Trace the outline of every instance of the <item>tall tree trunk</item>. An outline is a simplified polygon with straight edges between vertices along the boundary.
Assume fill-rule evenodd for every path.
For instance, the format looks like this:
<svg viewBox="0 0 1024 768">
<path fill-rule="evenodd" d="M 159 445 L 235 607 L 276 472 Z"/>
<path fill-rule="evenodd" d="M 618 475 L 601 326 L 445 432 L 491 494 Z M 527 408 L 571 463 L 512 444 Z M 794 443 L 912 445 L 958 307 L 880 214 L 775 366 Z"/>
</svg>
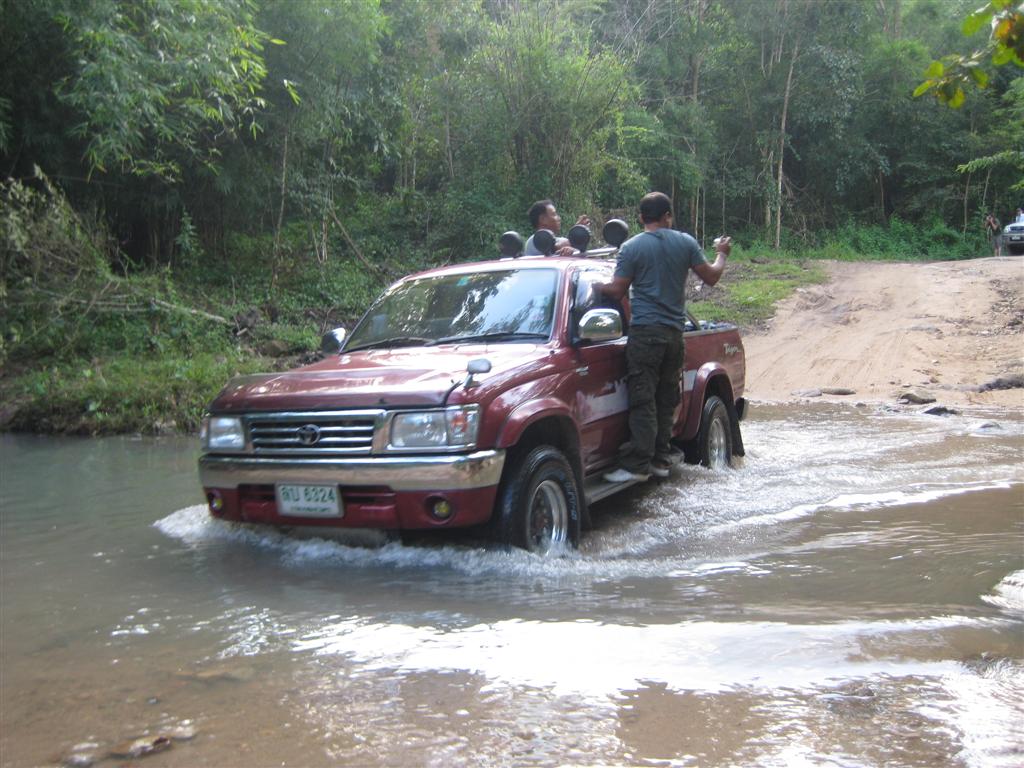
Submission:
<svg viewBox="0 0 1024 768">
<path fill-rule="evenodd" d="M 699 239 L 698 221 L 700 202 L 700 185 L 698 184 L 694 188 L 690 203 L 690 232 Z"/>
<path fill-rule="evenodd" d="M 726 178 L 723 173 L 722 181 L 721 214 L 721 230 L 724 234 L 727 230 L 726 213 Z"/>
<path fill-rule="evenodd" d="M 451 144 L 450 113 L 446 106 L 444 118 L 445 144 L 445 156 L 450 180 L 455 178 L 453 155 Z"/>
<path fill-rule="evenodd" d="M 887 223 L 886 205 L 885 196 L 884 175 L 881 169 L 878 172 L 879 197 L 880 211 L 880 222 L 884 224 Z"/>
<path fill-rule="evenodd" d="M 672 215 L 673 221 L 677 221 L 677 215 L 678 205 L 676 184 L 675 175 L 672 173 L 670 180 L 670 188 L 669 190 L 672 207 Z"/>
<path fill-rule="evenodd" d="M 274 236 L 272 262 L 271 291 L 275 290 L 278 277 L 281 234 L 285 206 L 286 192 L 287 166 L 289 132 L 285 130 L 282 160 L 280 190 L 280 200 Z"/>
<path fill-rule="evenodd" d="M 883 31 L 893 40 L 899 39 L 901 34 L 901 0 L 876 0 L 876 7 L 882 18 L 883 26 Z"/>
<path fill-rule="evenodd" d="M 700 224 L 700 229 L 702 237 L 705 237 L 707 232 L 706 222 L 707 210 L 707 191 L 702 184 L 700 188 L 701 190 L 701 201 Z"/>
<path fill-rule="evenodd" d="M 699 50 L 693 53 L 691 67 L 692 71 L 691 86 L 691 100 L 697 102 L 699 98 L 699 92 L 701 68 L 703 56 Z M 707 0 L 696 0 L 696 14 L 695 25 L 698 39 L 702 39 L 702 29 L 705 13 L 707 9 Z"/>
<path fill-rule="evenodd" d="M 787 76 L 781 120 L 778 153 L 778 161 L 776 193 L 776 216 L 774 246 L 778 251 L 781 241 L 781 229 L 783 202 L 782 196 L 786 131 L 789 101 L 791 96 L 793 75 L 799 52 L 799 40 L 795 44 Z"/>
<path fill-rule="evenodd" d="M 965 185 L 963 200 L 963 234 L 966 234 L 968 226 L 968 209 L 969 193 L 972 174 L 968 173 Z"/>
<path fill-rule="evenodd" d="M 445 157 L 450 179 L 454 180 L 455 176 L 453 153 L 451 139 L 450 106 L 451 102 L 450 98 L 446 98 L 444 111 Z M 446 70 L 444 79 L 445 83 L 445 92 L 450 97 L 450 85 L 448 72 Z"/>
</svg>

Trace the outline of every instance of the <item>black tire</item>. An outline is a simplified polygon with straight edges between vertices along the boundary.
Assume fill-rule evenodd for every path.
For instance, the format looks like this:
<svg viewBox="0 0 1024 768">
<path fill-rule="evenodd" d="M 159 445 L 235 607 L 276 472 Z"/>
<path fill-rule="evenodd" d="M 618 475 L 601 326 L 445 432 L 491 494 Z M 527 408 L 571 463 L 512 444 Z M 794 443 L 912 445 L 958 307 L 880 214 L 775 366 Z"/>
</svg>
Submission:
<svg viewBox="0 0 1024 768">
<path fill-rule="evenodd" d="M 544 556 L 579 547 L 581 502 L 574 472 L 564 455 L 557 449 L 548 445 L 542 445 L 534 448 L 507 470 L 506 478 L 500 489 L 492 536 L 504 547 L 515 547 Z"/>
<path fill-rule="evenodd" d="M 719 397 L 712 395 L 705 401 L 702 411 L 699 430 L 695 444 L 692 445 L 691 452 L 696 462 L 711 469 L 722 469 L 731 466 L 733 447 L 731 423 L 727 407 Z"/>
</svg>

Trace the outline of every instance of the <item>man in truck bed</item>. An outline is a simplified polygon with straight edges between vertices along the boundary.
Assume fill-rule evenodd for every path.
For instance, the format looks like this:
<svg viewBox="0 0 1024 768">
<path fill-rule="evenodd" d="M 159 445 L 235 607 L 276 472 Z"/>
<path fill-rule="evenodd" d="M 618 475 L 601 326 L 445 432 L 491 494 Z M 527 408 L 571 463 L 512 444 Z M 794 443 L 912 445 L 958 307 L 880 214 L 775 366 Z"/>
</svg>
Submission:
<svg viewBox="0 0 1024 768">
<path fill-rule="evenodd" d="M 716 285 L 724 270 L 726 258 L 732 248 L 729 237 L 716 240 L 716 262 L 709 264 L 696 240 L 687 234 L 672 230 L 672 203 L 666 194 L 652 191 L 641 200 L 638 211 L 645 230 L 621 245 L 612 282 L 597 286 L 607 295 L 619 300 L 632 288 L 631 298 L 632 318 L 626 350 L 628 386 L 630 439 L 616 469 L 603 475 L 611 483 L 647 479 L 651 474 L 667 478 L 671 464 L 671 445 L 673 414 L 680 397 L 680 378 L 684 360 L 685 288 L 688 273 L 691 268 L 709 285 Z"/>
</svg>

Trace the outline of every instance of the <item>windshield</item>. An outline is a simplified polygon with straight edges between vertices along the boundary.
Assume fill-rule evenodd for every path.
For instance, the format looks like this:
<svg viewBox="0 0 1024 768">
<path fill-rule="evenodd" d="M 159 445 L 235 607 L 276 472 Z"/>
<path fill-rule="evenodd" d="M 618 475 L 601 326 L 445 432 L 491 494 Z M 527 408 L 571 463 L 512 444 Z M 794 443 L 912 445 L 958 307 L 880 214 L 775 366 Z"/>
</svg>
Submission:
<svg viewBox="0 0 1024 768">
<path fill-rule="evenodd" d="M 551 335 L 558 271 L 553 269 L 510 269 L 469 274 L 455 274 L 427 277 L 403 282 L 381 297 L 354 330 L 345 348 L 347 352 L 369 347 L 421 346 L 455 341 L 486 340 L 490 341 L 547 340 Z"/>
</svg>

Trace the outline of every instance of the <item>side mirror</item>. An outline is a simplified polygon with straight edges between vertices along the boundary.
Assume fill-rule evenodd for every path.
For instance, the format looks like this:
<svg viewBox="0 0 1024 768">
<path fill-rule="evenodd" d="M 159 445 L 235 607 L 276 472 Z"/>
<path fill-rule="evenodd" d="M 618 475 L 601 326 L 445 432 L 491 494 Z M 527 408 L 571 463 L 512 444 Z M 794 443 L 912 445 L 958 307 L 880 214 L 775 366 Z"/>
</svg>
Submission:
<svg viewBox="0 0 1024 768">
<path fill-rule="evenodd" d="M 555 250 L 556 240 L 554 235 L 550 230 L 544 229 L 539 229 L 533 235 L 533 245 L 543 256 L 550 256 Z"/>
<path fill-rule="evenodd" d="M 623 244 L 629 235 L 628 225 L 620 219 L 610 219 L 604 226 L 602 230 L 602 237 L 606 243 L 617 248 Z"/>
<path fill-rule="evenodd" d="M 598 308 L 589 310 L 584 314 L 579 323 L 577 336 L 580 340 L 593 342 L 614 340 L 623 337 L 622 317 L 618 311 L 613 309 Z"/>
<path fill-rule="evenodd" d="M 507 231 L 500 236 L 499 241 L 499 251 L 503 257 L 516 258 L 523 255 L 524 245 L 524 241 L 522 237 L 518 232 L 512 231 Z"/>
<path fill-rule="evenodd" d="M 473 378 L 476 375 L 490 372 L 492 368 L 490 360 L 483 358 L 477 358 L 469 361 L 467 365 L 467 376 L 464 382 L 464 386 L 468 388 L 475 385 Z"/>
<path fill-rule="evenodd" d="M 591 237 L 591 231 L 587 226 L 580 224 L 576 224 L 567 232 L 567 238 L 572 246 L 581 253 L 585 253 L 588 247 Z"/>
<path fill-rule="evenodd" d="M 343 328 L 335 328 L 324 334 L 321 340 L 320 349 L 325 356 L 336 355 L 340 352 L 343 345 L 347 337 L 347 331 Z"/>
</svg>

